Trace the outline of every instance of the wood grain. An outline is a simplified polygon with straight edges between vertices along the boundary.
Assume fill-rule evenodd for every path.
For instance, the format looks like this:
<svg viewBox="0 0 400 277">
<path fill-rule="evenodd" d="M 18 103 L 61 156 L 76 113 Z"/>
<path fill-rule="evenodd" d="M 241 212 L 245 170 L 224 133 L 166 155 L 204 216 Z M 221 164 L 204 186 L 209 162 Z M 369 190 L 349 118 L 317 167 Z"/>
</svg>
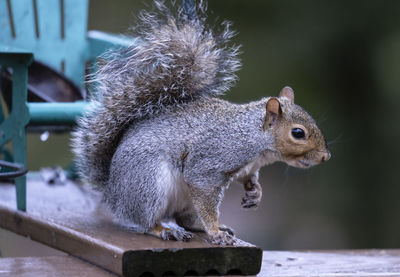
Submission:
<svg viewBox="0 0 400 277">
<path fill-rule="evenodd" d="M 74 276 L 88 277 L 91 276 L 106 277 L 117 276 L 95 266 L 70 256 L 51 256 L 49 257 L 30 257 L 8 258 L 0 258 L 0 277 L 12 276 L 19 277 L 35 277 L 39 276 L 43 277 Z"/>
<path fill-rule="evenodd" d="M 331 251 L 264 251 L 263 256 L 262 269 L 258 276 L 269 277 L 309 276 L 311 277 L 318 276 L 322 277 L 341 276 L 361 277 L 370 276 L 400 276 L 400 250 L 355 250 Z"/>
</svg>

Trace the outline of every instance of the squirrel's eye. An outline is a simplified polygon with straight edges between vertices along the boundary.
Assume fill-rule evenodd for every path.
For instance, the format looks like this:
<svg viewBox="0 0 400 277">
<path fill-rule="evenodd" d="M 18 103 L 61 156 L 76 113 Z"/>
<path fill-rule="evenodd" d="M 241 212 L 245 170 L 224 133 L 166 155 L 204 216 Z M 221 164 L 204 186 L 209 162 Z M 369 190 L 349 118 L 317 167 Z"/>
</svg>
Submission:
<svg viewBox="0 0 400 277">
<path fill-rule="evenodd" d="M 304 139 L 305 137 L 305 133 L 303 129 L 299 128 L 293 128 L 291 131 L 292 136 L 297 139 Z"/>
</svg>

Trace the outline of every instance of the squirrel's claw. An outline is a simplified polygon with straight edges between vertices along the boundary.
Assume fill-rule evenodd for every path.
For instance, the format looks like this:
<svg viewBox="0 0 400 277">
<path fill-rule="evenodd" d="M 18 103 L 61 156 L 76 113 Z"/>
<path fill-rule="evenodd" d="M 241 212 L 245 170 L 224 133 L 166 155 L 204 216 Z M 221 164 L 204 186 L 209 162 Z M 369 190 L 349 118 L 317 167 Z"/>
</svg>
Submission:
<svg viewBox="0 0 400 277">
<path fill-rule="evenodd" d="M 253 183 L 249 181 L 245 184 L 245 188 L 246 192 L 245 195 L 242 199 L 242 200 L 241 204 L 243 208 L 257 208 L 259 204 L 261 201 L 262 195 L 262 191 L 261 186 L 257 183 Z"/>
<path fill-rule="evenodd" d="M 241 204 L 243 208 L 257 208 L 259 203 L 260 203 L 261 199 L 261 197 L 253 196 L 248 196 L 246 192 L 246 196 L 243 197 L 242 200 Z"/>
<path fill-rule="evenodd" d="M 253 203 L 255 202 L 251 201 L 244 202 L 244 199 L 241 204 L 243 208 L 247 209 L 254 208 L 254 209 L 258 208 L 258 203 Z"/>
<path fill-rule="evenodd" d="M 219 228 L 220 231 L 224 231 L 228 233 L 228 234 L 232 236 L 236 235 L 233 233 L 235 233 L 233 229 L 225 225 L 220 225 Z"/>
<path fill-rule="evenodd" d="M 170 229 L 164 228 L 160 233 L 160 238 L 164 240 L 174 240 L 182 242 L 187 241 L 188 241 L 194 237 L 193 233 L 189 232 L 185 230 L 177 229 Z"/>
<path fill-rule="evenodd" d="M 237 241 L 236 237 L 230 234 L 226 231 L 219 231 L 219 232 L 215 234 L 210 236 L 210 242 L 213 244 L 219 245 L 223 246 L 234 245 Z"/>
</svg>

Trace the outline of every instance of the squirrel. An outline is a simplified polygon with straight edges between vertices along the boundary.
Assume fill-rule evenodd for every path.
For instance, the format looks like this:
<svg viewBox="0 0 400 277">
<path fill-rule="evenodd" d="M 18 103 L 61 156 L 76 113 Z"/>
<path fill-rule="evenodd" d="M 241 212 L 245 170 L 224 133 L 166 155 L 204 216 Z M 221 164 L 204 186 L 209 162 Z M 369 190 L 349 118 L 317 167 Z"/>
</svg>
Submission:
<svg viewBox="0 0 400 277">
<path fill-rule="evenodd" d="M 279 161 L 295 167 L 307 168 L 329 160 L 330 154 L 324 137 L 313 118 L 302 108 L 294 103 L 294 91 L 289 87 L 284 87 L 278 97 L 267 97 L 245 104 L 234 104 L 218 97 L 231 88 L 237 80 L 236 72 L 241 66 L 239 46 L 229 45 L 234 33 L 227 22 L 222 23 L 220 32 L 215 32 L 206 25 L 205 6 L 203 1 L 195 7 L 200 16 L 189 16 L 181 8 L 174 12 L 164 4 L 156 1 L 154 11 L 141 12 L 139 25 L 135 30 L 138 38 L 128 48 L 111 51 L 103 57 L 95 78 L 97 93 L 90 101 L 90 106 L 78 121 L 78 126 L 72 137 L 73 150 L 81 177 L 98 188 L 102 192 L 103 200 L 117 218 L 133 224 L 142 232 L 167 240 L 188 241 L 194 236 L 193 230 L 203 230 L 210 243 L 221 245 L 232 245 L 237 240 L 231 229 L 219 224 L 219 207 L 225 190 L 233 181 L 243 184 L 245 191 L 241 204 L 243 208 L 256 208 L 261 200 L 262 190 L 258 180 L 260 167 Z M 168 228 L 161 223 L 165 220 L 175 220 L 177 226 Z"/>
</svg>

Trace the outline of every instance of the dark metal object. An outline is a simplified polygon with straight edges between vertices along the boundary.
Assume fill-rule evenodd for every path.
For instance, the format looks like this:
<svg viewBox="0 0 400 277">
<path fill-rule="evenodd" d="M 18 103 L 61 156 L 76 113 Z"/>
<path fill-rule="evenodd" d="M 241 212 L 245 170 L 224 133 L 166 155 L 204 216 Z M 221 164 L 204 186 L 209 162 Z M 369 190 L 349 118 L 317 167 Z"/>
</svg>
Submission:
<svg viewBox="0 0 400 277">
<path fill-rule="evenodd" d="M 79 100 L 83 100 L 85 93 L 78 88 L 78 87 L 62 74 L 48 66 L 38 61 L 34 61 L 28 71 L 28 102 L 73 102 Z M 1 71 L 1 89 L 4 95 L 5 101 L 10 108 L 11 100 L 12 70 L 7 69 Z"/>
<path fill-rule="evenodd" d="M 35 60 L 30 67 L 28 73 L 28 90 L 30 90 L 36 95 L 42 98 L 47 102 L 73 102 L 79 100 L 83 100 L 83 92 L 70 80 L 60 73 L 46 65 Z"/>
<path fill-rule="evenodd" d="M 12 179 L 25 175 L 28 171 L 22 164 L 14 163 L 1 160 L 0 161 L 0 168 L 3 167 L 9 168 L 14 170 L 15 171 L 5 172 L 0 172 L 0 180 L 5 180 Z"/>
</svg>

